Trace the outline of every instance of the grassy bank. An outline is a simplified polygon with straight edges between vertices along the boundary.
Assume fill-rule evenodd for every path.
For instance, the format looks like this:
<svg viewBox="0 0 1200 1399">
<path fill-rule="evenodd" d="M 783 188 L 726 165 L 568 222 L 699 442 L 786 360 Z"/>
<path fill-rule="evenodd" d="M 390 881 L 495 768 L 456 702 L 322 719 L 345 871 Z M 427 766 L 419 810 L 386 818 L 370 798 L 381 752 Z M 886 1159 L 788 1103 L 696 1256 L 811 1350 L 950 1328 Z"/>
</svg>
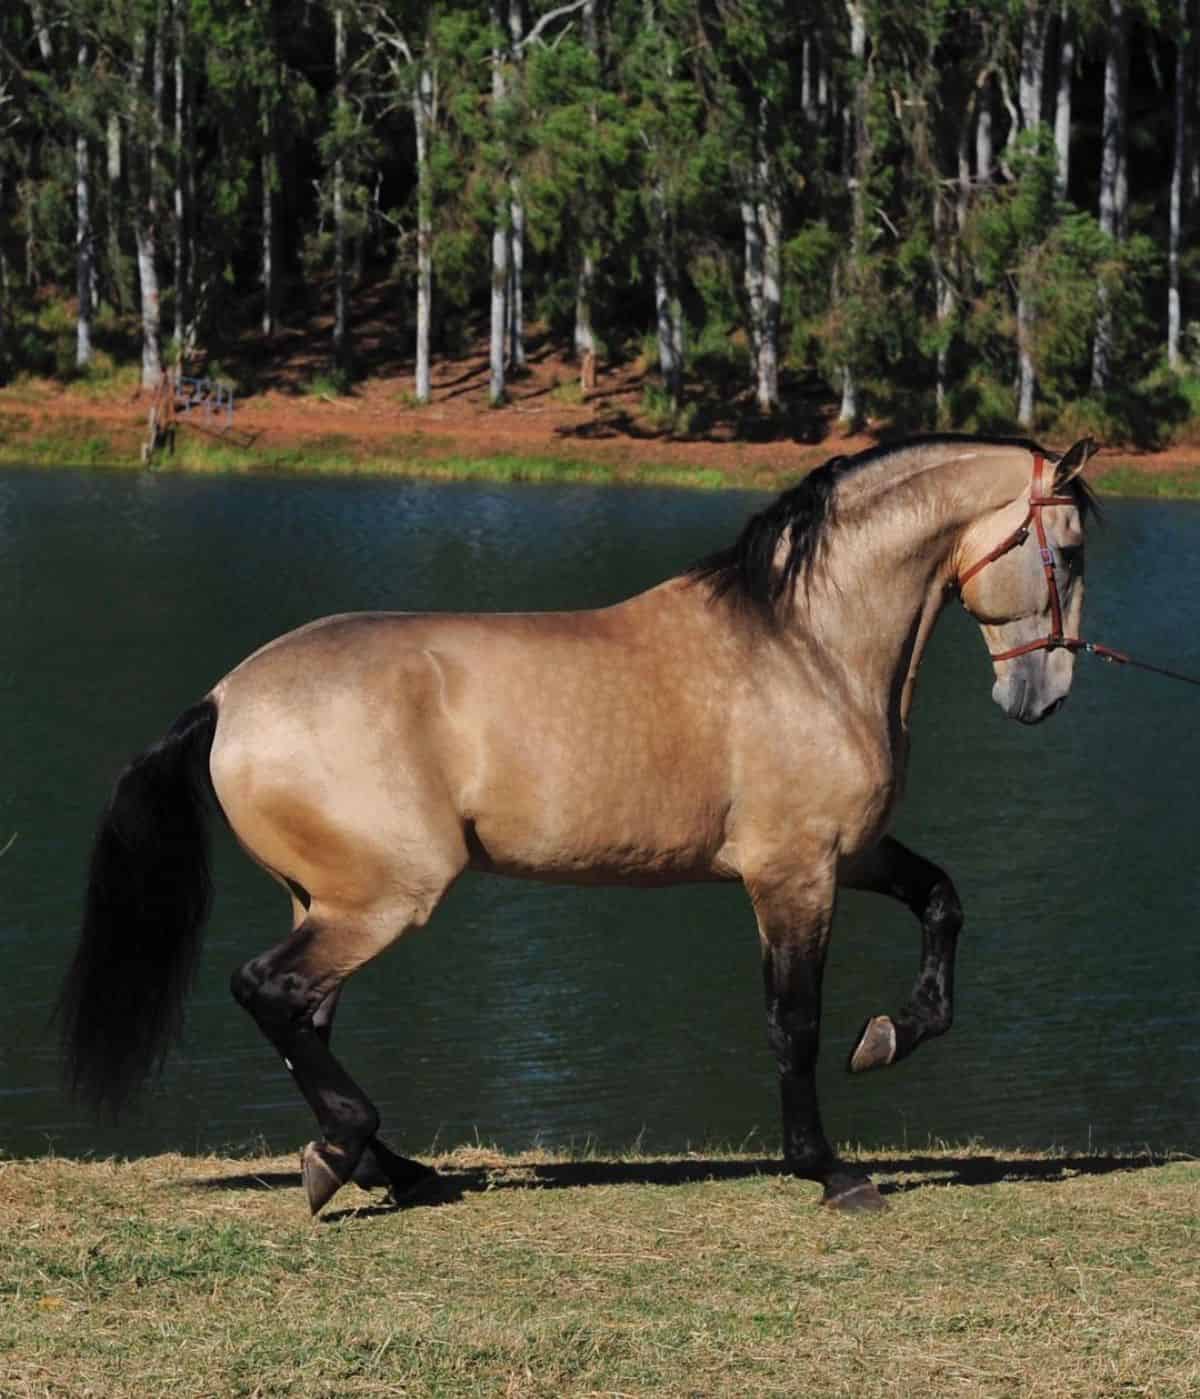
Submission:
<svg viewBox="0 0 1200 1399">
<path fill-rule="evenodd" d="M 974 1149 L 882 1156 L 874 1166 L 893 1207 L 885 1216 L 834 1216 L 815 1207 L 816 1187 L 781 1177 L 772 1163 L 716 1153 L 673 1159 L 587 1159 L 461 1151 L 439 1162 L 446 1178 L 440 1198 L 402 1211 L 384 1211 L 351 1187 L 316 1226 L 308 1221 L 293 1159 L 160 1158 L 132 1162 L 0 1161 L 0 1394 L 137 1396 L 714 1395 L 1194 1395 L 1200 1391 L 1200 1163 L 1147 1158 L 1034 1156 Z"/>
<path fill-rule="evenodd" d="M 301 443 L 282 446 L 243 445 L 180 429 L 174 452 L 157 454 L 152 469 L 166 473 L 181 471 L 204 474 L 263 474 L 309 476 L 365 475 L 464 481 L 667 485 L 705 489 L 728 487 L 778 489 L 795 473 L 756 470 L 724 470 L 633 461 L 608 462 L 540 454 L 488 453 L 466 455 L 447 450 L 445 442 L 416 433 L 360 442 L 347 433 L 317 435 Z M 21 414 L 0 414 L 0 466 L 39 467 L 81 466 L 100 469 L 139 470 L 143 432 L 80 416 L 47 433 Z"/>
<path fill-rule="evenodd" d="M 546 451 L 529 452 L 464 450 L 451 431 L 445 437 L 418 431 L 389 435 L 355 436 L 354 431 L 321 432 L 277 446 L 263 438 L 249 445 L 180 427 L 174 453 L 157 455 L 153 469 L 165 472 L 315 476 L 369 475 L 442 480 L 478 480 L 500 483 L 519 482 L 664 485 L 705 489 L 734 488 L 780 490 L 841 448 L 836 444 L 781 448 L 779 461 L 746 463 L 732 447 L 718 467 L 689 461 L 687 441 L 675 442 L 672 462 L 638 460 L 636 441 L 619 457 L 605 460 Z M 41 467 L 78 466 L 119 470 L 139 470 L 144 428 L 132 415 L 122 421 L 89 415 L 85 403 L 53 421 L 26 411 L 18 401 L 0 405 L 0 466 Z M 1193 460 L 1185 454 L 1179 467 L 1167 470 L 1137 462 L 1107 464 L 1091 478 L 1100 494 L 1139 498 L 1200 499 L 1200 445 Z"/>
</svg>

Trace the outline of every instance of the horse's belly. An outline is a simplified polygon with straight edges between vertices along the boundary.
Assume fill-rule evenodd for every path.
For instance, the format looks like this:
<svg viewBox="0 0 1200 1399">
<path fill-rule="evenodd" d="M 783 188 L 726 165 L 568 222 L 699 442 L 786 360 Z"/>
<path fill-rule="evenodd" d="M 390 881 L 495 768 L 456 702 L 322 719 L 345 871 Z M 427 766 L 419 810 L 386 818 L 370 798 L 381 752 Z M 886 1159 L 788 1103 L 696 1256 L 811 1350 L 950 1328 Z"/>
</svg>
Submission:
<svg viewBox="0 0 1200 1399">
<path fill-rule="evenodd" d="M 552 801 L 524 803 L 493 815 L 481 814 L 467 823 L 467 840 L 472 868 L 546 882 L 655 885 L 718 880 L 735 877 L 722 858 L 723 834 L 721 821 L 702 809 L 646 812 L 654 797 L 647 791 L 640 812 L 620 801 L 605 811 L 594 808 L 563 810 Z"/>
</svg>

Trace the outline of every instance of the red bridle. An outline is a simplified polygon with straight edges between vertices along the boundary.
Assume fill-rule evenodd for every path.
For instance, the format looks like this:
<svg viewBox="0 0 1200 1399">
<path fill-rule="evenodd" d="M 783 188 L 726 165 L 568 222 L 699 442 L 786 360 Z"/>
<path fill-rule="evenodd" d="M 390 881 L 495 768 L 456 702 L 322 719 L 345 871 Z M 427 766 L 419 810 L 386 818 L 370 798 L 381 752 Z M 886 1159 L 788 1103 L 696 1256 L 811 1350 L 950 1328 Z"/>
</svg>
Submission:
<svg viewBox="0 0 1200 1399">
<path fill-rule="evenodd" d="M 1200 679 L 1177 671 L 1137 660 L 1127 654 L 1101 644 L 1067 636 L 1063 633 L 1061 600 L 1058 588 L 1053 552 L 1049 545 L 1041 515 L 1042 509 L 1053 506 L 1078 504 L 1071 496 L 1047 496 L 1042 494 L 1042 475 L 1046 459 L 1039 453 L 1035 453 L 1029 507 L 1023 522 L 1009 535 L 956 579 L 953 585 L 961 595 L 963 587 L 986 566 L 1023 544 L 1028 537 L 1030 523 L 1034 526 L 1049 594 L 1051 613 L 1051 631 L 1047 636 L 999 653 L 990 653 L 993 661 L 1007 660 L 1039 650 L 1063 649 L 1074 652 L 1084 652 L 1118 665 L 1130 665 L 1194 685 L 1200 685 Z"/>
<path fill-rule="evenodd" d="M 1028 537 L 1031 522 L 1035 529 L 1043 570 L 1048 585 L 1051 613 L 1051 631 L 1047 636 L 999 653 L 990 653 L 993 661 L 1007 660 L 1042 649 L 1090 650 L 1105 655 L 1108 649 L 1063 635 L 1062 609 L 1056 574 L 1054 555 L 1049 545 L 1041 513 L 1047 507 L 1077 504 L 1072 496 L 1042 495 L 1042 475 L 1046 459 L 1039 453 L 1035 453 L 1029 506 L 1024 521 L 996 546 L 958 577 L 956 586 L 960 594 L 967 583 L 984 568 L 1023 544 Z M 1121 654 L 1113 652 L 1111 658 L 1116 660 Z"/>
</svg>

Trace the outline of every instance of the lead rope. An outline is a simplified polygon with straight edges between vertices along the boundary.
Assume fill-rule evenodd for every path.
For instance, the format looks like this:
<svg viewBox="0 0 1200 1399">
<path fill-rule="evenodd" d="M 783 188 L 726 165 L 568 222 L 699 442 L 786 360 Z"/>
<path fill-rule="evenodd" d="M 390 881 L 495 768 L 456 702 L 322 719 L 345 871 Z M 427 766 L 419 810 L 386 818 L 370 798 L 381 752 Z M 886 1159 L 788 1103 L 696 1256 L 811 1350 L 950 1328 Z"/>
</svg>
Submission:
<svg viewBox="0 0 1200 1399">
<path fill-rule="evenodd" d="M 1136 659 L 1125 653 L 1098 643 L 1083 641 L 1077 641 L 1073 643 L 1065 643 L 1070 649 L 1092 655 L 1108 663 L 1123 666 L 1128 665 L 1195 686 L 1200 686 L 1200 678 L 1169 668 L 1156 665 Z"/>
</svg>

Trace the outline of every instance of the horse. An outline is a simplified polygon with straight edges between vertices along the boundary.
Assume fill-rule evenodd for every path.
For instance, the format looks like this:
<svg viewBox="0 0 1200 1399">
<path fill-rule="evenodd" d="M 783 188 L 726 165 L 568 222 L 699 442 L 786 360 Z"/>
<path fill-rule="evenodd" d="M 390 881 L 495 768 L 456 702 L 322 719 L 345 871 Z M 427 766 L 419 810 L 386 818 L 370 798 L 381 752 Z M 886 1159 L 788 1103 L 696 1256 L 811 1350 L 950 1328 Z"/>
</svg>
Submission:
<svg viewBox="0 0 1200 1399">
<path fill-rule="evenodd" d="M 846 1211 L 886 1207 L 867 1172 L 839 1158 L 824 1135 L 815 1085 L 823 972 L 838 887 L 878 892 L 906 904 L 922 927 L 918 977 L 900 1011 L 868 1017 L 848 1057 L 852 1073 L 890 1066 L 950 1028 L 961 903 L 947 872 L 887 834 L 904 782 L 915 680 L 936 619 L 954 593 L 978 623 L 991 657 L 994 700 L 1008 717 L 1032 726 L 1059 710 L 1071 687 L 1082 607 L 1084 528 L 1094 501 L 1080 474 L 1093 446 L 1085 438 L 1060 455 L 1027 440 L 937 434 L 829 460 L 749 519 L 732 545 L 644 592 L 601 609 L 497 614 L 366 612 L 325 617 L 271 641 L 235 667 L 119 775 L 92 848 L 81 932 L 59 1001 L 68 1078 L 76 1094 L 114 1113 L 136 1093 L 176 1036 L 212 893 L 207 839 L 214 805 L 244 850 L 291 896 L 291 933 L 235 970 L 230 989 L 286 1064 L 321 1133 L 301 1151 L 301 1178 L 313 1216 L 350 1180 L 404 1199 L 436 1179 L 428 1165 L 398 1155 L 379 1138 L 380 1113 L 331 1052 L 331 1034 L 340 990 L 348 977 L 429 918 L 464 869 L 537 881 L 653 885 L 740 880 L 751 900 L 760 939 L 768 1037 L 779 1075 L 784 1169 L 822 1186 L 821 1202 Z"/>
</svg>

